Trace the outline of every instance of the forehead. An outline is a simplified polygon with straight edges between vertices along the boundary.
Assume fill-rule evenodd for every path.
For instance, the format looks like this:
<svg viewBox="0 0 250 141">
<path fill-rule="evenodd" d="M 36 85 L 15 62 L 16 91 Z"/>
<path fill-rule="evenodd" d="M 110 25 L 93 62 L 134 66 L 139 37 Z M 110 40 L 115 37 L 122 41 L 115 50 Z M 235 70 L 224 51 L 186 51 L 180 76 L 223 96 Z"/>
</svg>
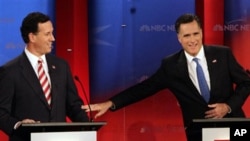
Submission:
<svg viewBox="0 0 250 141">
<path fill-rule="evenodd" d="M 179 32 L 182 33 L 197 32 L 201 30 L 201 29 L 196 21 L 195 21 L 188 23 L 184 23 L 180 25 L 180 29 Z"/>
<path fill-rule="evenodd" d="M 49 21 L 42 23 L 38 23 L 38 32 L 46 32 L 53 31 L 53 26 L 51 21 Z"/>
</svg>

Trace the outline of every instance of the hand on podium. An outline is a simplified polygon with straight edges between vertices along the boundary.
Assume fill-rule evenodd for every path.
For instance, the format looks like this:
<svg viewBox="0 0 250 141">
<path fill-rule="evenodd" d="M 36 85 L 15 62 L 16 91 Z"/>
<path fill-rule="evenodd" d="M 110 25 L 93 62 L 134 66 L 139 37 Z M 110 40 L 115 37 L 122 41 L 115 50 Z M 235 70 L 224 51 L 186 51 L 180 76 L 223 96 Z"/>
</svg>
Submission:
<svg viewBox="0 0 250 141">
<path fill-rule="evenodd" d="M 14 127 L 15 131 L 21 124 L 29 124 L 36 123 L 40 123 L 40 121 L 36 121 L 32 119 L 23 119 L 23 120 L 16 123 Z"/>
<path fill-rule="evenodd" d="M 95 111 L 97 112 L 94 117 L 94 119 L 98 118 L 99 117 L 108 111 L 113 105 L 114 104 L 110 101 L 106 101 L 106 102 L 99 103 L 87 105 L 82 105 L 82 106 L 81 108 L 87 112 L 91 112 Z"/>
</svg>

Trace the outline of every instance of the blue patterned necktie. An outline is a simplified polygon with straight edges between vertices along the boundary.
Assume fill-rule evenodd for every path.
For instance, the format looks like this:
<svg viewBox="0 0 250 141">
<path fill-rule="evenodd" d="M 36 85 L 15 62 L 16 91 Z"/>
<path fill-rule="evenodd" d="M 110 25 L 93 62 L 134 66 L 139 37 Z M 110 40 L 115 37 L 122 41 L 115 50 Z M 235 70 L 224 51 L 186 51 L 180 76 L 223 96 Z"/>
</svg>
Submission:
<svg viewBox="0 0 250 141">
<path fill-rule="evenodd" d="M 201 94 L 207 103 L 208 103 L 210 96 L 210 91 L 207 83 L 205 77 L 204 73 L 201 66 L 198 61 L 198 58 L 193 58 L 193 62 L 194 60 L 197 65 L 196 67 L 196 71 L 198 80 L 201 93 Z"/>
</svg>

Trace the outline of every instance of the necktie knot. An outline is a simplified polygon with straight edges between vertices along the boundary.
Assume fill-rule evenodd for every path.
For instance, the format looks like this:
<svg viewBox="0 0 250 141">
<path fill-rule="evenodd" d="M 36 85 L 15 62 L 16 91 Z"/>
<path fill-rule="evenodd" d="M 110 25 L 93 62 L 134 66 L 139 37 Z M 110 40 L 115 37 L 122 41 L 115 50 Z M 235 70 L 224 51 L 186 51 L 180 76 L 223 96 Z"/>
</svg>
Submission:
<svg viewBox="0 0 250 141">
<path fill-rule="evenodd" d="M 199 64 L 198 60 L 200 59 L 196 58 L 193 58 L 193 62 L 194 60 L 196 64 Z"/>
<path fill-rule="evenodd" d="M 44 61 L 40 58 L 39 60 L 38 58 L 38 64 L 42 64 L 43 62 Z"/>
</svg>

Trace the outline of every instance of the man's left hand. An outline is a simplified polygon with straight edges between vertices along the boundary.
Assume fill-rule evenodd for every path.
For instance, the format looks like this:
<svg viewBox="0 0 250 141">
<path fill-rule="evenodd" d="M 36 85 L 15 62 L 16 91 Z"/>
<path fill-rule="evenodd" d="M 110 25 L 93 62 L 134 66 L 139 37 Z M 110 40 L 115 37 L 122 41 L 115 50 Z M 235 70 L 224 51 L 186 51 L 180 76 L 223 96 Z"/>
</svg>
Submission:
<svg viewBox="0 0 250 141">
<path fill-rule="evenodd" d="M 212 104 L 208 105 L 209 109 L 210 107 L 211 109 L 205 112 L 205 118 L 209 118 L 216 119 L 222 118 L 228 113 L 230 109 L 228 105 L 225 103 L 214 103 L 216 104 Z"/>
</svg>

